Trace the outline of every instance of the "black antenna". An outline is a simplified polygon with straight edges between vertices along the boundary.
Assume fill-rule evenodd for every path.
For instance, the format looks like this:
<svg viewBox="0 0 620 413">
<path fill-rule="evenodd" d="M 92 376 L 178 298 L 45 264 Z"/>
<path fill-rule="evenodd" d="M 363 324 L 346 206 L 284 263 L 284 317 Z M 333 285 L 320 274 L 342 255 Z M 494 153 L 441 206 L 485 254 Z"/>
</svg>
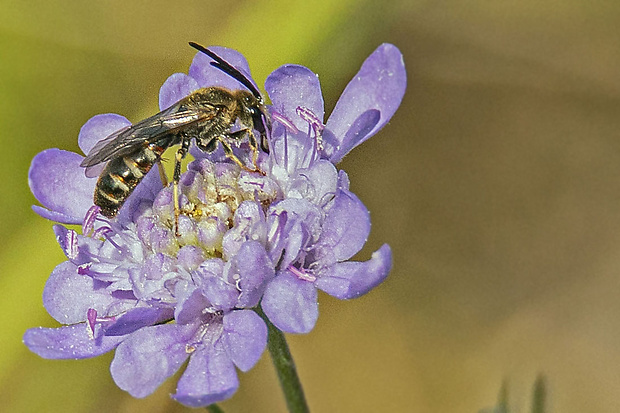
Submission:
<svg viewBox="0 0 620 413">
<path fill-rule="evenodd" d="M 254 84 L 243 74 L 238 70 L 212 51 L 194 42 L 189 42 L 190 46 L 205 54 L 216 61 L 214 62 L 210 62 L 210 64 L 227 74 L 241 83 L 251 91 L 254 96 L 262 102 L 262 96 Z"/>
</svg>

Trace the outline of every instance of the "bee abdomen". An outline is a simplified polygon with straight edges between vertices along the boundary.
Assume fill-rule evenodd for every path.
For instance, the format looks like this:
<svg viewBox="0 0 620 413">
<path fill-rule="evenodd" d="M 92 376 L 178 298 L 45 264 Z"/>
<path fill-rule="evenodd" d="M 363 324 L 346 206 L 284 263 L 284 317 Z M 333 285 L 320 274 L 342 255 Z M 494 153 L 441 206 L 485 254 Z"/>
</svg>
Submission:
<svg viewBox="0 0 620 413">
<path fill-rule="evenodd" d="M 164 147 L 151 145 L 131 154 L 110 160 L 102 172 L 95 188 L 94 199 L 94 203 L 101 208 L 102 215 L 110 218 L 115 216 L 133 190 L 152 167 L 159 160 L 165 149 Z"/>
</svg>

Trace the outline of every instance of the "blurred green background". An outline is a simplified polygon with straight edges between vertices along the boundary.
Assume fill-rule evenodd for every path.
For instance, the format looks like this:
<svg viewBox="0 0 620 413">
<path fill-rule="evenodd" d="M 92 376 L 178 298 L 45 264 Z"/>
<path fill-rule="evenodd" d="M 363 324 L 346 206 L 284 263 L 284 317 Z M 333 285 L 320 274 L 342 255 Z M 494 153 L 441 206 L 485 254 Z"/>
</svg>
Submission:
<svg viewBox="0 0 620 413">
<path fill-rule="evenodd" d="M 64 257 L 55 242 L 50 224 L 29 210 L 35 201 L 27 187 L 27 171 L 33 155 L 50 146 L 76 151 L 80 125 L 96 113 L 117 112 L 135 121 L 156 112 L 159 86 L 173 72 L 186 71 L 194 54 L 187 41 L 232 47 L 244 53 L 260 86 L 270 71 L 285 63 L 303 64 L 320 75 L 328 112 L 365 58 L 382 42 L 395 43 L 404 54 L 410 83 L 402 105 L 390 124 L 379 134 L 355 150 L 339 165 L 351 175 L 352 187 L 372 212 L 373 232 L 361 259 L 387 241 L 393 246 L 395 267 L 386 284 L 361 299 L 345 303 L 321 295 L 320 319 L 313 333 L 288 338 L 312 409 L 317 412 L 475 412 L 494 404 L 503 382 L 509 389 L 511 411 L 529 412 L 532 385 L 539 373 L 546 376 L 548 412 L 620 412 L 620 6 L 619 2 L 599 0 L 531 1 L 383 1 L 357 0 L 308 2 L 268 0 L 238 1 L 130 2 L 34 1 L 0 0 L 0 137 L 1 141 L 0 256 L 0 410 L 8 412 L 175 412 L 190 411 L 168 399 L 176 383 L 172 379 L 147 399 L 133 399 L 114 385 L 109 374 L 110 355 L 87 361 L 46 361 L 28 352 L 20 340 L 27 327 L 56 325 L 41 306 L 41 293 L 48 274 Z M 276 412 L 285 410 L 270 361 L 265 355 L 256 368 L 241 377 L 241 386 L 234 398 L 220 405 L 228 412 Z"/>
</svg>

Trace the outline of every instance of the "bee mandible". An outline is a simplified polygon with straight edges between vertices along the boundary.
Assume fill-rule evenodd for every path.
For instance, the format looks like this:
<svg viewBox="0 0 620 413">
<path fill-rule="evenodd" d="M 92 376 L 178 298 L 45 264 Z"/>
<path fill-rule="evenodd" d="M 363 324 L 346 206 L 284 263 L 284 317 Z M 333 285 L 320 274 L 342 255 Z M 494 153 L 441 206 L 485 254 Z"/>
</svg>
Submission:
<svg viewBox="0 0 620 413">
<path fill-rule="evenodd" d="M 211 153 L 221 144 L 227 157 L 244 169 L 250 171 L 259 171 L 256 165 L 259 147 L 254 130 L 260 133 L 260 148 L 268 153 L 267 132 L 270 128 L 270 122 L 262 96 L 254 84 L 238 70 L 212 51 L 191 41 L 191 46 L 213 59 L 211 65 L 227 74 L 245 86 L 249 90 L 230 90 L 223 87 L 215 86 L 198 89 L 166 109 L 150 117 L 118 131 L 98 142 L 80 164 L 86 168 L 86 176 L 91 176 L 96 165 L 108 162 L 99 175 L 94 194 L 94 204 L 100 207 L 101 214 L 109 218 L 114 217 L 132 192 L 156 162 L 161 169 L 161 157 L 167 148 L 181 144 L 175 155 L 173 185 L 175 232 L 178 237 L 178 221 L 180 213 L 178 187 L 181 174 L 181 162 L 187 153 L 191 142 L 194 138 L 198 148 Z M 249 168 L 234 154 L 231 144 L 241 141 L 246 135 L 252 154 L 253 169 Z M 237 121 L 241 129 L 230 131 Z"/>
</svg>

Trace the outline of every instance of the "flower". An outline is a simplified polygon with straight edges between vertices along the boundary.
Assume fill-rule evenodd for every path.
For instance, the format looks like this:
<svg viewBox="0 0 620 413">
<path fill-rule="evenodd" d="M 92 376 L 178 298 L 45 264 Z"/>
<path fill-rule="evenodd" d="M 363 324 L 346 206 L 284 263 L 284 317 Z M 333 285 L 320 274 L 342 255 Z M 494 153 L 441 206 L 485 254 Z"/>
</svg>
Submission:
<svg viewBox="0 0 620 413">
<path fill-rule="evenodd" d="M 163 187 L 156 171 L 149 172 L 131 194 L 115 218 L 104 218 L 91 202 L 96 180 L 85 176 L 80 154 L 50 148 L 34 157 L 29 174 L 30 188 L 42 206 L 32 206 L 36 213 L 57 223 L 82 225 L 81 233 L 61 225 L 54 225 L 56 237 L 68 260 L 55 267 L 45 286 L 43 300 L 46 309 L 63 327 L 29 329 L 23 338 L 27 346 L 42 357 L 56 359 L 93 357 L 117 349 L 110 370 L 117 385 L 136 397 L 146 397 L 190 359 L 172 397 L 190 407 L 204 406 L 230 397 L 239 386 L 235 366 L 245 372 L 255 365 L 267 345 L 267 325 L 255 311 L 259 304 L 270 321 L 283 332 L 304 333 L 311 331 L 318 317 L 317 289 L 344 300 L 363 295 L 383 281 L 391 269 L 391 249 L 385 244 L 366 262 L 349 261 L 363 247 L 370 230 L 369 212 L 350 190 L 348 176 L 334 165 L 353 148 L 383 128 L 398 107 L 405 91 L 406 77 L 401 54 L 396 47 L 384 43 L 364 63 L 362 68 L 345 90 L 328 121 L 323 124 L 323 102 L 317 76 L 303 66 L 285 65 L 271 74 L 266 82 L 273 128 L 269 137 L 270 153 L 261 153 L 257 161 L 260 173 L 242 169 L 219 150 L 209 155 L 192 146 L 194 158 L 179 183 L 181 213 L 175 235 L 172 187 Z M 162 111 L 198 88 L 212 86 L 241 89 L 239 82 L 210 65 L 208 56 L 198 53 L 187 74 L 170 75 L 160 90 L 159 100 Z M 98 141 L 131 124 L 121 115 L 105 114 L 92 117 L 80 130 L 78 142 L 83 152 L 88 153 Z M 223 48 L 211 49 L 249 77 L 248 63 L 238 52 Z M 248 146 L 235 149 L 242 159 L 248 158 Z"/>
</svg>

